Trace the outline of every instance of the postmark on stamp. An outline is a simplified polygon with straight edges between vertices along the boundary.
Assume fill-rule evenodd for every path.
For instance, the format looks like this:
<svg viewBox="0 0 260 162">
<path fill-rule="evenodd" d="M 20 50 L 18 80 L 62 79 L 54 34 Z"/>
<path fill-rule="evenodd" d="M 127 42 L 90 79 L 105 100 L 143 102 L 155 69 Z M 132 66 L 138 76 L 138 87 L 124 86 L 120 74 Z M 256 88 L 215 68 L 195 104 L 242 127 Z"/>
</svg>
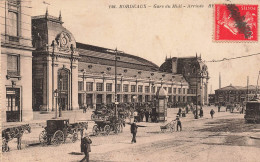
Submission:
<svg viewBox="0 0 260 162">
<path fill-rule="evenodd" d="M 216 4 L 215 7 L 214 14 L 215 18 L 214 23 L 214 41 L 258 41 L 258 30 L 257 32 L 258 24 L 258 5 L 249 5 L 223 4 Z"/>
</svg>

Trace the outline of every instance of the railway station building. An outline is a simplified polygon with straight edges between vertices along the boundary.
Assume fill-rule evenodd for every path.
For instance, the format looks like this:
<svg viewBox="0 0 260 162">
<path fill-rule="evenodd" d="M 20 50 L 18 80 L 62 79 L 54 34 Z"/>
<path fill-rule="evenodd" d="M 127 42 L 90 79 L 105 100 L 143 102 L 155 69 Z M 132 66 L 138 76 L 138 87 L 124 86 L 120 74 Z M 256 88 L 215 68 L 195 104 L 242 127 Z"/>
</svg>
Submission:
<svg viewBox="0 0 260 162">
<path fill-rule="evenodd" d="M 175 57 L 166 59 L 160 67 L 150 61 L 140 57 L 107 48 L 81 43 L 76 41 L 72 33 L 64 27 L 61 14 L 57 17 L 49 15 L 47 10 L 44 15 L 29 17 L 31 18 L 25 20 L 31 25 L 22 27 L 28 29 L 28 32 L 23 32 L 28 39 L 18 39 L 20 43 L 24 43 L 24 47 L 13 47 L 19 43 L 14 43 L 7 48 L 6 40 L 14 40 L 11 38 L 2 37 L 1 43 L 2 51 L 11 51 L 1 54 L 2 60 L 2 75 L 6 76 L 1 84 L 5 86 L 2 90 L 7 94 L 2 103 L 9 103 L 9 94 L 20 94 L 19 102 L 20 107 L 23 111 L 22 118 L 27 120 L 31 120 L 33 116 L 33 111 L 54 111 L 59 103 L 64 111 L 71 111 L 80 109 L 84 105 L 94 108 L 101 104 L 108 104 L 118 102 L 122 103 L 139 102 L 147 102 L 155 100 L 156 93 L 161 87 L 166 90 L 168 97 L 168 103 L 188 103 L 192 102 L 196 105 L 196 97 L 199 104 L 207 104 L 207 85 L 209 77 L 206 65 L 202 62 L 201 57 L 194 56 L 194 57 L 179 58 Z M 9 75 L 9 69 L 14 69 L 19 67 L 18 72 L 14 75 Z M 11 92 L 8 88 L 18 88 L 19 86 L 20 90 Z M 17 52 L 19 57 L 7 61 L 10 56 L 17 56 Z M 8 105 L 3 111 L 7 114 Z M 18 101 L 10 101 L 10 103 L 18 103 Z M 118 94 L 115 97 L 115 88 Z M 20 60 L 15 65 L 15 61 Z M 115 80 L 115 72 L 117 75 Z"/>
</svg>

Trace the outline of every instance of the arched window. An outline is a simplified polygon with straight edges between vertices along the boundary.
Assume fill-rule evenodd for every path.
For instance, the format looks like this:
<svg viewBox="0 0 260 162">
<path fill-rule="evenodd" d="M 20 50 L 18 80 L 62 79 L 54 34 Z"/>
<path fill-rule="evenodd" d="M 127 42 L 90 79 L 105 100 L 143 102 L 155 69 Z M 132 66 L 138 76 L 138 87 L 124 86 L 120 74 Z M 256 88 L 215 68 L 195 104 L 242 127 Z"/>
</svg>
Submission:
<svg viewBox="0 0 260 162">
<path fill-rule="evenodd" d="M 59 90 L 66 91 L 68 91 L 68 85 L 69 75 L 69 71 L 65 69 L 60 69 L 58 72 L 58 86 Z"/>
</svg>

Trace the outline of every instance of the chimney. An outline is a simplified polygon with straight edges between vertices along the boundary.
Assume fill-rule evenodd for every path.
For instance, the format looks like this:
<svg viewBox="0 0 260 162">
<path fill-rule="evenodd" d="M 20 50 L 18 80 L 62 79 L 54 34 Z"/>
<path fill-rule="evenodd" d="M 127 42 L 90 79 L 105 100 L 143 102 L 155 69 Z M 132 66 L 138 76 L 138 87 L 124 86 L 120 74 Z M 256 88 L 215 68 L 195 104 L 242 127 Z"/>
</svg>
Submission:
<svg viewBox="0 0 260 162">
<path fill-rule="evenodd" d="M 172 72 L 173 74 L 177 74 L 178 60 L 178 58 L 177 57 L 173 57 L 172 60 Z"/>
</svg>

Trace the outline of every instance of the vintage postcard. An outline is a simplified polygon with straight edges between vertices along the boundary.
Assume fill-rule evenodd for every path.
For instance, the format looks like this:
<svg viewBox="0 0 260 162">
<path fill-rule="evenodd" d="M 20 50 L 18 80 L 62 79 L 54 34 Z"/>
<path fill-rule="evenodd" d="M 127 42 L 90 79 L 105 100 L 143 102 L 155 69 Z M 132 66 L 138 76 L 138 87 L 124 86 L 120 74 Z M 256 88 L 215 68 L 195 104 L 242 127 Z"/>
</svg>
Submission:
<svg viewBox="0 0 260 162">
<path fill-rule="evenodd" d="M 7 162 L 60 162 L 92 161 L 97 162 L 130 162 L 134 161 L 147 162 L 173 162 L 177 161 L 214 162 L 221 161 L 256 162 L 260 159 L 260 83 L 259 0 L 93 0 L 0 0 L 0 19 L 1 45 L 0 70 L 1 146 L 0 161 Z"/>
</svg>

